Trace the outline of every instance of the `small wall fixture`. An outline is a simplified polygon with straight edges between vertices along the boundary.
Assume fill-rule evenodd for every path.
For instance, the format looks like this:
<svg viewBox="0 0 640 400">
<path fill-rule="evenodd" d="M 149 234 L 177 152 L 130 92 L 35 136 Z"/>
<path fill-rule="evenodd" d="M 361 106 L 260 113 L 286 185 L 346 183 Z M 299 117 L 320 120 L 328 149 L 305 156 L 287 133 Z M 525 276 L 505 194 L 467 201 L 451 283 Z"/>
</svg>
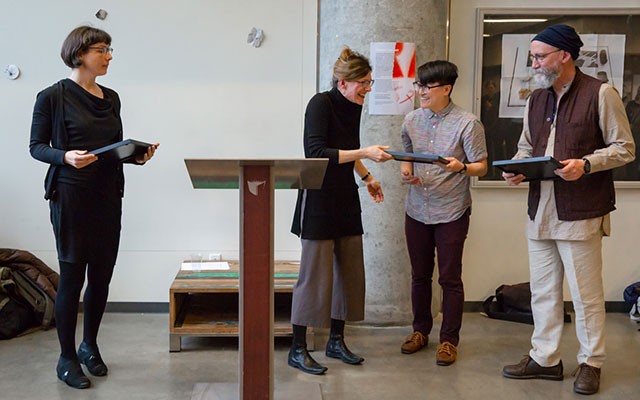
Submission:
<svg viewBox="0 0 640 400">
<path fill-rule="evenodd" d="M 254 27 L 253 27 L 249 34 L 247 39 L 247 43 L 251 44 L 252 46 L 256 48 L 260 47 L 261 44 L 264 38 L 264 33 L 262 29 L 258 29 Z"/>
<path fill-rule="evenodd" d="M 103 9 L 99 9 L 96 13 L 95 15 L 98 19 L 103 20 L 105 20 L 108 14 L 108 12 L 107 11 Z"/>
<path fill-rule="evenodd" d="M 11 64 L 12 65 L 7 65 L 4 69 L 3 73 L 7 79 L 14 80 L 18 78 L 20 74 L 20 72 L 19 68 L 15 65 Z"/>
</svg>

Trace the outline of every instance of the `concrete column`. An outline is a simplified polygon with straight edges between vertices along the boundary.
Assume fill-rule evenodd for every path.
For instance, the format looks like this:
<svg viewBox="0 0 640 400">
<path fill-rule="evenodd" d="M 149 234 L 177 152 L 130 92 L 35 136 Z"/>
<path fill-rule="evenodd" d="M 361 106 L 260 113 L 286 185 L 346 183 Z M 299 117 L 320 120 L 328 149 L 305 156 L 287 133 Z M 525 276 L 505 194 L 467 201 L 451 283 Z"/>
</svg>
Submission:
<svg viewBox="0 0 640 400">
<path fill-rule="evenodd" d="M 376 1 L 358 0 L 319 0 L 319 91 L 329 90 L 332 73 L 332 67 L 340 52 L 345 45 L 367 56 L 371 42 L 414 42 L 417 46 L 417 65 L 436 59 L 446 59 L 446 49 L 449 0 L 380 0 Z M 410 294 L 410 267 L 404 235 L 404 204 L 407 188 L 400 183 L 399 163 L 395 161 L 378 164 L 364 159 L 365 164 L 383 187 L 385 201 L 381 204 L 373 203 L 365 189 L 361 190 L 364 230 L 364 245 L 367 285 L 366 310 L 366 324 L 387 325 L 408 324 L 412 321 Z M 367 100 L 364 107 L 361 130 L 361 143 L 363 147 L 375 144 L 389 145 L 393 149 L 402 151 L 400 132 L 403 116 L 369 116 Z M 440 307 L 437 301 L 435 307 Z"/>
</svg>

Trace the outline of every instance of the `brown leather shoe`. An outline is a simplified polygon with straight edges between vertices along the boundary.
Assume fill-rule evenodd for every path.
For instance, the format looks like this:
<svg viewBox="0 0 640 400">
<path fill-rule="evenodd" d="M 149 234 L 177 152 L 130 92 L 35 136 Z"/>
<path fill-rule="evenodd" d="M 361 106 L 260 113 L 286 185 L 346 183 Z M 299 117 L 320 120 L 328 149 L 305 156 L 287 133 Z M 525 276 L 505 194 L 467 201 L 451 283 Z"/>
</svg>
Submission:
<svg viewBox="0 0 640 400">
<path fill-rule="evenodd" d="M 528 355 L 517 364 L 513 365 L 508 365 L 504 367 L 502 373 L 504 377 L 514 379 L 535 379 L 558 380 L 563 380 L 563 366 L 561 360 L 557 365 L 550 367 L 542 367 Z"/>
<path fill-rule="evenodd" d="M 420 331 L 415 331 L 407 337 L 401 347 L 401 352 L 404 354 L 412 354 L 418 351 L 424 347 L 428 345 L 428 337 L 423 335 Z"/>
<path fill-rule="evenodd" d="M 457 349 L 454 345 L 447 341 L 446 341 L 438 345 L 436 353 L 436 364 L 442 366 L 446 366 L 450 365 L 456 361 L 457 353 Z"/>
<path fill-rule="evenodd" d="M 599 389 L 601 369 L 589 365 L 585 363 L 581 363 L 576 369 L 572 375 L 575 376 L 577 372 L 577 376 L 574 382 L 574 391 L 579 394 L 589 395 L 597 393 Z"/>
</svg>

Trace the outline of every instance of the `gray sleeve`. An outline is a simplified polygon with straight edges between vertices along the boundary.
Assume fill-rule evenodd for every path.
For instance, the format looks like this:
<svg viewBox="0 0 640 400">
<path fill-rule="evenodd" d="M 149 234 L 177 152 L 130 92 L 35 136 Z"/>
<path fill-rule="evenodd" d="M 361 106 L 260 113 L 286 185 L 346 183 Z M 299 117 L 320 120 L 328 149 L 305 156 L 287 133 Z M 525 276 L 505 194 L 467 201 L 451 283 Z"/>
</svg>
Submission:
<svg viewBox="0 0 640 400">
<path fill-rule="evenodd" d="M 584 158 L 588 159 L 591 165 L 591 172 L 596 172 L 615 168 L 631 162 L 635 159 L 635 146 L 628 119 L 625 112 L 624 105 L 617 91 L 611 86 L 607 84 L 603 84 L 600 88 L 599 95 L 599 124 L 603 134 L 603 137 L 606 147 L 596 150 L 593 154 L 587 155 Z"/>
<path fill-rule="evenodd" d="M 484 127 L 478 119 L 475 119 L 465 126 L 465 132 L 462 134 L 464 150 L 466 156 L 469 162 L 477 162 L 486 159 L 488 155 L 486 144 Z"/>
<path fill-rule="evenodd" d="M 402 125 L 401 132 L 401 138 L 403 147 L 405 152 L 412 153 L 413 153 L 413 145 L 408 130 L 408 125 L 406 116 L 405 118 Z"/>
</svg>

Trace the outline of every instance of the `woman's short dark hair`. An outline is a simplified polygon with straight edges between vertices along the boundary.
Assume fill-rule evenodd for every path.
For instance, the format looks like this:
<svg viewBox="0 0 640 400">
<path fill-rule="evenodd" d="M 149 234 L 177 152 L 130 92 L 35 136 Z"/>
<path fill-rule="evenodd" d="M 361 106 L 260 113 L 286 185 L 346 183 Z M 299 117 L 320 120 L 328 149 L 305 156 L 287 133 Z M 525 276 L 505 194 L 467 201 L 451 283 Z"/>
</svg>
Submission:
<svg viewBox="0 0 640 400">
<path fill-rule="evenodd" d="M 458 70 L 456 65 L 448 61 L 442 60 L 437 60 L 435 61 L 428 62 L 418 67 L 418 79 L 421 84 L 426 85 L 431 83 L 448 84 L 452 86 L 452 89 L 458 77 Z"/>
<path fill-rule="evenodd" d="M 70 32 L 63 43 L 61 51 L 61 57 L 65 64 L 71 68 L 77 68 L 82 64 L 79 58 L 88 51 L 89 47 L 97 43 L 103 43 L 110 45 L 112 40 L 111 36 L 105 31 L 89 26 L 80 26 Z"/>
<path fill-rule="evenodd" d="M 372 69 L 368 59 L 364 56 L 346 47 L 342 51 L 339 57 L 334 64 L 332 80 L 332 87 L 337 87 L 337 82 L 341 80 L 352 81 L 362 78 L 372 71 Z"/>
</svg>

